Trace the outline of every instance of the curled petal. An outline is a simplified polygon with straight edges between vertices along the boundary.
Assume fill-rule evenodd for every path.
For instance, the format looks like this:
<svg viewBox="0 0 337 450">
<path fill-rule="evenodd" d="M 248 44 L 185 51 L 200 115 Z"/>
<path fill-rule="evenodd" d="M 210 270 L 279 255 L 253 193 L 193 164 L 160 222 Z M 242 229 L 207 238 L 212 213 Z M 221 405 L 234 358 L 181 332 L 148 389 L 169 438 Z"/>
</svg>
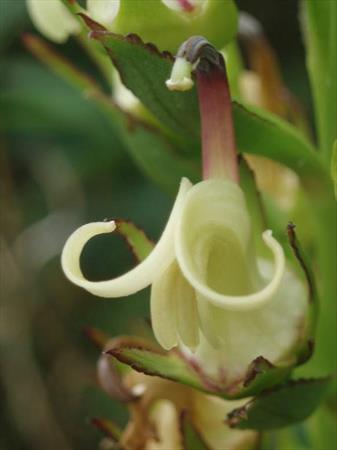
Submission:
<svg viewBox="0 0 337 450">
<path fill-rule="evenodd" d="M 64 272 L 69 279 L 75 284 L 100 297 L 119 297 L 131 295 L 148 286 L 171 264 L 174 259 L 174 234 L 175 224 L 186 194 L 191 187 L 191 183 L 185 177 L 181 182 L 180 188 L 172 211 L 162 236 L 153 250 L 140 264 L 125 274 L 111 280 L 95 282 L 85 279 L 80 267 L 80 255 L 86 243 L 93 237 L 99 234 L 108 233 L 114 231 L 116 226 L 114 221 L 108 222 L 96 222 L 85 225 L 76 230 L 68 239 L 63 249 L 61 261 Z"/>
<path fill-rule="evenodd" d="M 264 241 L 271 251 L 274 258 L 274 273 L 268 282 L 262 279 L 258 272 L 253 250 L 251 247 L 250 222 L 243 194 L 237 185 L 227 180 L 208 180 L 194 186 L 187 195 L 184 207 L 178 220 L 175 240 L 176 256 L 180 267 L 185 277 L 201 296 L 220 308 L 233 311 L 252 310 L 259 308 L 270 301 L 278 289 L 285 269 L 285 259 L 282 247 L 273 237 L 270 230 L 265 231 L 262 236 Z"/>
</svg>

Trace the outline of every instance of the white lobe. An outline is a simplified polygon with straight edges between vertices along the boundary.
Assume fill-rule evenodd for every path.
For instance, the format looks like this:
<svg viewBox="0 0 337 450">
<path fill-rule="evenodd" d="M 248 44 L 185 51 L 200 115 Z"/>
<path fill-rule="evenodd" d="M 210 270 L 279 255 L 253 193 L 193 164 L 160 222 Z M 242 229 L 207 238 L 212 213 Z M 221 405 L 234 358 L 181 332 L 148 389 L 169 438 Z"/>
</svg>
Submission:
<svg viewBox="0 0 337 450">
<path fill-rule="evenodd" d="M 87 280 L 82 273 L 80 266 L 80 255 L 86 243 L 93 237 L 97 235 L 114 231 L 116 227 L 114 222 L 96 222 L 85 225 L 76 230 L 68 239 L 63 250 L 61 260 L 63 270 L 66 276 L 75 284 L 98 296 L 112 298 L 131 295 L 148 286 L 171 264 L 174 259 L 174 232 L 176 220 L 187 192 L 191 188 L 191 183 L 185 177 L 181 182 L 180 188 L 174 205 L 168 221 L 163 233 L 157 244 L 151 253 L 139 264 L 134 268 L 125 274 L 111 280 L 95 282 Z"/>
</svg>

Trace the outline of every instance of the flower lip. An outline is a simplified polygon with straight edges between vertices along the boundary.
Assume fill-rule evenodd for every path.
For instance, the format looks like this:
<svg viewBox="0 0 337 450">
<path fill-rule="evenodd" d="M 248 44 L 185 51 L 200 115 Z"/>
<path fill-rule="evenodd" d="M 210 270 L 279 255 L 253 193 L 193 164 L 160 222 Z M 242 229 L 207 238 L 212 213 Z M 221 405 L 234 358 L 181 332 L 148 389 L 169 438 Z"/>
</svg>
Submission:
<svg viewBox="0 0 337 450">
<path fill-rule="evenodd" d="M 83 275 L 80 266 L 80 255 L 86 243 L 93 237 L 99 234 L 112 232 L 116 229 L 116 225 L 114 221 L 106 222 L 95 222 L 87 224 L 77 229 L 68 239 L 65 245 L 62 253 L 61 262 L 63 270 L 68 279 L 75 284 L 100 297 L 123 297 L 133 294 L 150 285 L 169 265 L 174 259 L 174 236 L 175 224 L 183 204 L 184 199 L 191 186 L 190 182 L 186 177 L 181 180 L 180 188 L 175 203 L 164 231 L 156 246 L 148 256 L 137 266 L 125 274 L 110 280 L 95 282 L 87 280 Z"/>
<path fill-rule="evenodd" d="M 273 254 L 275 267 L 273 276 L 269 282 L 261 290 L 245 295 L 226 295 L 218 292 L 207 285 L 198 274 L 196 269 L 192 265 L 188 257 L 192 250 L 188 247 L 184 233 L 183 225 L 187 209 L 186 207 L 197 191 L 206 188 L 206 184 L 215 183 L 221 183 L 221 180 L 208 180 L 210 181 L 200 183 L 190 190 L 186 197 L 184 206 L 178 219 L 175 236 L 175 246 L 176 256 L 181 270 L 184 276 L 200 295 L 200 297 L 206 299 L 215 305 L 223 309 L 234 311 L 245 311 L 257 309 L 269 302 L 277 292 L 285 270 L 285 259 L 283 250 L 278 241 L 273 238 L 271 230 L 267 230 L 262 234 L 262 238 Z M 236 195 L 240 190 L 237 185 L 234 190 L 234 183 L 228 182 L 222 182 L 224 186 L 232 187 L 230 195 Z M 233 229 L 234 233 L 238 234 L 239 223 L 237 227 Z M 237 204 L 240 200 L 240 196 L 237 196 Z M 194 222 L 198 222 L 198 217 L 196 217 Z M 244 233 L 243 227 L 240 234 Z"/>
</svg>

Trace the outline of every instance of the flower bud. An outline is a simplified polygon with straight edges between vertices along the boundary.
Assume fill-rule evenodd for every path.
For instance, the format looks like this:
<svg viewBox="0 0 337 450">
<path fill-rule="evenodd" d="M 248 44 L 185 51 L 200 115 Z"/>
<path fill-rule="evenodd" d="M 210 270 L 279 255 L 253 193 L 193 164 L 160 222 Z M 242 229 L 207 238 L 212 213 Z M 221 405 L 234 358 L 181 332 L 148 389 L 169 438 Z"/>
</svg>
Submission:
<svg viewBox="0 0 337 450">
<path fill-rule="evenodd" d="M 27 6 L 30 17 L 35 27 L 44 35 L 49 39 L 57 43 L 62 43 L 66 41 L 71 34 L 77 34 L 80 30 L 80 26 L 78 21 L 71 14 L 61 0 L 27 0 Z"/>
<path fill-rule="evenodd" d="M 207 37 L 216 47 L 221 48 L 233 38 L 237 29 L 237 12 L 233 0 L 220 1 L 215 0 L 95 0 L 87 0 L 88 11 L 92 18 L 105 26 L 111 31 L 122 34 L 134 33 L 140 36 L 144 41 L 153 43 L 163 50 L 175 51 L 179 44 L 193 34 L 201 34 Z"/>
</svg>

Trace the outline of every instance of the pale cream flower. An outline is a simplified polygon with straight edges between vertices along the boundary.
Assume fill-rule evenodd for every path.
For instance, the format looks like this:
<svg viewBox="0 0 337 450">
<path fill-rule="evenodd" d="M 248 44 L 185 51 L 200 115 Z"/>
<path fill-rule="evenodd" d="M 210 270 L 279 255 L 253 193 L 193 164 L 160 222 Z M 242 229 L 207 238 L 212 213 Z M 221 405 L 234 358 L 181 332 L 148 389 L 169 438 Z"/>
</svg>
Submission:
<svg viewBox="0 0 337 450">
<path fill-rule="evenodd" d="M 86 242 L 97 234 L 112 232 L 115 228 L 115 222 L 98 222 L 82 226 L 71 235 L 63 249 L 62 264 L 65 273 L 72 282 L 101 297 L 118 297 L 130 295 L 152 284 L 151 297 L 151 310 L 153 330 L 159 343 L 167 350 L 178 345 L 187 355 L 195 357 L 209 375 L 220 376 L 228 383 L 233 383 L 243 378 L 250 363 L 261 354 L 273 364 L 292 364 L 294 351 L 301 338 L 305 325 L 307 305 L 307 293 L 305 287 L 286 266 L 284 253 L 280 244 L 274 239 L 270 230 L 263 232 L 262 237 L 271 257 L 257 257 L 255 252 L 250 220 L 243 192 L 237 184 L 225 179 L 209 179 L 192 186 L 188 179 L 183 179 L 175 203 L 163 234 L 151 253 L 137 266 L 126 274 L 111 280 L 96 282 L 85 279 L 80 268 L 80 255 Z"/>
<path fill-rule="evenodd" d="M 30 17 L 35 27 L 44 35 L 51 40 L 58 43 L 62 43 L 66 41 L 70 35 L 79 33 L 80 29 L 80 25 L 78 21 L 67 9 L 61 0 L 27 0 L 27 6 Z"/>
</svg>

